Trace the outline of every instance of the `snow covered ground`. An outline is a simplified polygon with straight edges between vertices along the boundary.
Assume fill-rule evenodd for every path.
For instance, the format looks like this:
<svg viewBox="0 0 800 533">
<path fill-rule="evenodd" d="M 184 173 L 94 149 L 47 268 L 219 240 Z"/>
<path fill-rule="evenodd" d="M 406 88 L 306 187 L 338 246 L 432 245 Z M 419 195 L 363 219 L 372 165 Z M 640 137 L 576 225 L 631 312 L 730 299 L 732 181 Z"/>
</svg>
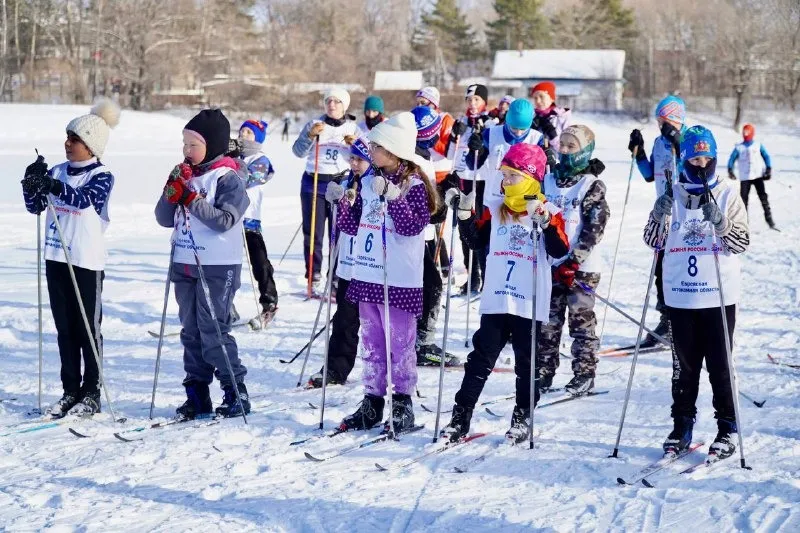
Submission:
<svg viewBox="0 0 800 533">
<path fill-rule="evenodd" d="M 255 406 L 247 427 L 239 419 L 197 429 L 173 428 L 147 433 L 142 441 L 126 444 L 112 438 L 112 431 L 147 423 L 157 342 L 146 331 L 158 329 L 169 250 L 169 231 L 157 226 L 151 211 L 169 171 L 180 158 L 180 132 L 185 120 L 165 115 L 124 112 L 120 126 L 112 133 L 105 160 L 117 176 L 107 237 L 109 253 L 104 294 L 105 372 L 118 415 L 129 418 L 123 427 L 99 419 L 79 426 L 95 437 L 77 440 L 64 425 L 32 433 L 12 433 L 5 425 L 21 422 L 37 402 L 36 219 L 25 211 L 18 182 L 37 147 L 51 165 L 63 160 L 64 124 L 88 107 L 0 105 L 0 156 L 4 177 L 0 186 L 0 399 L 17 398 L 0 404 L 0 484 L 0 531 L 111 531 L 532 531 L 658 531 L 800 531 L 800 379 L 800 370 L 771 365 L 766 354 L 800 364 L 799 217 L 800 138 L 762 127 L 757 134 L 773 156 L 774 177 L 767 185 L 780 233 L 767 229 L 755 192 L 751 197 L 751 249 L 743 259 L 743 298 L 736 331 L 736 351 L 741 390 L 756 399 L 768 399 L 762 410 L 743 400 L 742 424 L 750 472 L 739 468 L 737 459 L 689 478 L 663 473 L 652 478 L 656 489 L 617 486 L 615 477 L 629 475 L 660 456 L 660 444 L 672 426 L 669 416 L 671 360 L 667 351 L 640 357 L 618 459 L 606 458 L 614 443 L 631 359 L 602 359 L 596 386 L 611 393 L 536 412 L 538 443 L 534 452 L 522 447 L 491 458 L 460 475 L 451 468 L 498 444 L 511 410 L 511 403 L 495 405 L 503 420 L 476 411 L 472 430 L 496 434 L 403 470 L 381 473 L 373 465 L 419 453 L 430 441 L 434 420 L 418 403 L 435 406 L 437 370 L 420 368 L 419 388 L 425 399 L 415 401 L 417 418 L 427 428 L 396 443 L 382 444 L 324 463 L 307 462 L 302 451 L 326 449 L 333 441 L 290 447 L 289 442 L 315 433 L 320 414 L 305 405 L 320 400 L 319 392 L 295 390 L 301 360 L 286 366 L 278 359 L 290 357 L 307 342 L 318 303 L 302 301 L 302 253 L 299 239 L 281 266 L 276 263 L 300 222 L 298 180 L 304 164 L 273 134 L 265 148 L 277 171 L 264 206 L 265 234 L 280 291 L 280 312 L 267 333 L 236 333 Z M 641 230 L 654 200 L 653 187 L 634 174 L 612 298 L 634 316 L 640 314 L 652 256 L 641 242 Z M 605 163 L 612 218 L 599 252 L 610 270 L 629 170 L 628 133 L 637 124 L 626 119 L 577 115 L 597 133 L 597 154 Z M 183 401 L 181 351 L 176 339 L 165 342 L 155 415 L 166 420 Z M 44 403 L 60 397 L 59 364 L 54 327 L 44 291 Z M 330 388 L 324 426 L 329 429 L 354 408 L 361 397 L 358 366 L 349 385 Z M 710 442 L 715 433 L 709 385 L 703 373 L 695 438 Z M 609 310 L 604 345 L 628 344 L 635 339 L 636 327 Z M 449 350 L 464 356 L 466 306 L 454 299 Z M 721 171 L 738 136 L 719 118 L 703 117 L 715 132 L 720 147 Z M 492 374 L 483 397 L 487 399 L 513 393 L 513 373 Z M 256 313 L 248 276 L 244 274 L 236 305 L 244 316 Z M 461 376 L 457 370 L 445 375 L 444 405 L 450 407 Z M 315 371 L 320 367 L 322 342 L 316 343 L 308 369 Z M 168 330 L 177 330 L 177 306 L 170 300 Z M 562 385 L 570 378 L 569 361 L 565 361 L 555 382 Z M 644 129 L 648 152 L 657 127 L 651 122 Z M 513 366 L 509 348 L 498 364 Z M 336 442 L 356 442 L 364 437 L 346 435 Z M 608 290 L 605 274 L 600 294 Z"/>
</svg>

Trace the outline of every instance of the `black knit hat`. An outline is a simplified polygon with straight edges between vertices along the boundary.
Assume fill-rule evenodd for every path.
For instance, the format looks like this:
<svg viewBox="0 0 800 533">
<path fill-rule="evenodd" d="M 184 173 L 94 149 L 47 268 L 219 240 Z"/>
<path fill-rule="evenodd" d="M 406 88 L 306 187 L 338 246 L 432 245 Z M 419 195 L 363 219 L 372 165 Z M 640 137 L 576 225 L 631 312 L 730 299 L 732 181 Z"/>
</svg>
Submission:
<svg viewBox="0 0 800 533">
<path fill-rule="evenodd" d="M 203 109 L 187 123 L 184 129 L 195 132 L 201 136 L 206 142 L 206 155 L 201 164 L 210 161 L 227 152 L 229 147 L 230 131 L 230 124 L 228 120 L 219 109 Z"/>
<path fill-rule="evenodd" d="M 472 96 L 478 96 L 482 98 L 486 103 L 488 100 L 488 90 L 486 86 L 481 84 L 475 84 L 468 86 L 465 94 L 465 98 Z"/>
</svg>

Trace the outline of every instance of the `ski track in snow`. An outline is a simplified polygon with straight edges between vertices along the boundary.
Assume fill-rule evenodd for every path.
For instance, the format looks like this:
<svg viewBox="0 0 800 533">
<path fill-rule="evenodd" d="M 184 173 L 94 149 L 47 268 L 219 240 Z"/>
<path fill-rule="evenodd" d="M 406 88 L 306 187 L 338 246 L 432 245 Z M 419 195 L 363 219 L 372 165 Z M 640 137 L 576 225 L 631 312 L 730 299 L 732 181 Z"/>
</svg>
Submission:
<svg viewBox="0 0 800 533">
<path fill-rule="evenodd" d="M 317 432 L 320 413 L 305 406 L 306 401 L 320 402 L 319 391 L 294 391 L 303 357 L 291 365 L 279 364 L 307 343 L 318 304 L 292 295 L 304 292 L 301 239 L 297 240 L 281 266 L 277 263 L 299 223 L 299 180 L 304 164 L 272 133 L 264 149 L 278 171 L 265 190 L 264 231 L 280 294 L 280 309 L 268 332 L 235 331 L 255 407 L 247 426 L 237 419 L 198 429 L 175 427 L 146 433 L 143 440 L 125 444 L 113 438 L 112 432 L 147 423 L 157 341 L 146 333 L 159 327 L 169 249 L 169 231 L 156 225 L 152 209 L 169 171 L 180 159 L 182 118 L 125 111 L 119 127 L 112 132 L 105 160 L 116 176 L 107 235 L 108 257 L 103 299 L 104 370 L 117 414 L 129 418 L 123 426 L 99 419 L 78 424 L 94 438 L 77 440 L 65 427 L 0 437 L 0 529 L 10 531 L 48 530 L 67 531 L 424 531 L 428 530 L 557 531 L 800 531 L 799 370 L 769 364 L 767 353 L 787 362 L 800 363 L 798 218 L 800 158 L 794 156 L 798 139 L 773 126 L 760 128 L 759 136 L 775 159 L 775 177 L 766 185 L 781 234 L 767 229 L 756 194 L 751 194 L 751 248 L 743 258 L 743 298 L 737 322 L 735 347 L 741 391 L 767 403 L 762 410 L 741 400 L 745 447 L 752 472 L 738 468 L 738 456 L 712 469 L 680 477 L 673 473 L 689 464 L 689 457 L 650 478 L 656 487 L 616 486 L 615 477 L 635 472 L 660 456 L 660 443 L 669 431 L 671 358 L 667 351 L 640 357 L 618 458 L 610 460 L 631 359 L 601 359 L 601 371 L 622 370 L 597 379 L 597 386 L 612 393 L 536 412 L 538 439 L 534 452 L 522 446 L 471 466 L 466 474 L 453 473 L 453 467 L 499 445 L 512 403 L 495 405 L 505 418 L 496 419 L 476 409 L 472 429 L 495 434 L 399 471 L 378 472 L 373 465 L 416 455 L 430 444 L 435 415 L 415 409 L 422 431 L 321 463 L 307 462 L 302 453 L 360 441 L 364 436 L 349 434 L 290 448 L 287 443 Z M 63 124 L 87 109 L 83 106 L 0 105 L 4 119 L 0 141 L 6 178 L 0 184 L 0 276 L 0 398 L 17 397 L 0 405 L 3 426 L 21 421 L 37 402 L 37 350 L 35 217 L 25 213 L 18 182 L 37 147 L 51 165 L 63 161 Z M 611 300 L 639 317 L 652 256 L 641 242 L 641 231 L 654 199 L 653 187 L 634 173 Z M 612 216 L 599 251 L 607 267 L 599 291 L 604 297 L 628 177 L 627 137 L 636 122 L 616 117 L 577 115 L 597 133 L 597 156 L 608 164 L 604 174 Z M 155 415 L 165 420 L 183 400 L 181 349 L 178 339 L 165 340 Z M 44 404 L 52 403 L 61 394 L 56 336 L 44 286 Z M 330 387 L 328 400 L 346 403 L 325 409 L 326 430 L 354 409 L 361 396 L 359 362 L 348 385 Z M 707 374 L 702 375 L 695 438 L 710 443 L 716 433 Z M 606 320 L 604 346 L 629 344 L 637 329 L 611 309 Z M 690 117 L 691 124 L 706 119 L 712 126 L 720 147 L 720 174 L 737 137 L 718 117 Z M 452 306 L 450 351 L 464 357 L 466 307 Z M 491 375 L 482 399 L 504 395 L 513 389 L 514 373 Z M 244 273 L 235 304 L 244 318 L 255 314 L 249 275 Z M 438 369 L 420 368 L 419 390 L 434 403 Z M 461 379 L 460 372 L 446 372 L 443 406 L 449 408 Z M 314 344 L 305 376 L 320 369 L 323 337 Z M 170 297 L 166 331 L 178 329 L 177 306 Z M 570 378 L 569 363 L 565 361 L 556 379 L 560 387 Z M 649 151 L 657 127 L 649 122 L 643 130 Z M 456 283 L 465 279 L 464 267 L 458 267 Z M 507 347 L 498 364 L 514 356 Z M 470 324 L 478 323 L 475 303 Z M 701 459 L 707 445 L 690 458 Z M 269 413 L 282 404 L 290 410 Z"/>
</svg>

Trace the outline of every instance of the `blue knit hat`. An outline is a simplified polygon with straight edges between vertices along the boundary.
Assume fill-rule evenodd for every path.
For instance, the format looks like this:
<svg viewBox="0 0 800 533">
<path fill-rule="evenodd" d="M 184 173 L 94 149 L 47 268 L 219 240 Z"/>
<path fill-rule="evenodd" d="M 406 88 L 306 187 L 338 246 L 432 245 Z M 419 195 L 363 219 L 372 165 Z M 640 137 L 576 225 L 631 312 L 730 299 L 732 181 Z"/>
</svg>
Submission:
<svg viewBox="0 0 800 533">
<path fill-rule="evenodd" d="M 709 188 L 714 188 L 718 182 L 716 172 L 717 144 L 711 131 L 704 126 L 696 125 L 686 130 L 682 137 L 680 147 L 680 157 L 683 168 L 680 178 L 688 192 L 697 192 L 704 191 L 704 181 L 708 183 Z M 703 169 L 697 168 L 688 163 L 689 159 L 701 156 L 712 158 L 712 162 Z M 701 171 L 705 177 L 699 175 Z"/>
<path fill-rule="evenodd" d="M 351 156 L 352 155 L 369 162 L 372 163 L 371 153 L 368 142 L 366 139 L 359 137 L 354 141 L 350 147 Z"/>
<path fill-rule="evenodd" d="M 417 106 L 411 111 L 414 116 L 417 130 L 417 144 L 425 148 L 429 148 L 435 143 L 436 139 L 440 132 L 442 124 L 441 114 L 426 106 Z"/>
<path fill-rule="evenodd" d="M 364 111 L 372 110 L 380 113 L 384 113 L 384 103 L 381 97 L 376 95 L 371 95 L 366 98 L 364 105 Z"/>
<path fill-rule="evenodd" d="M 268 127 L 268 123 L 264 121 L 260 121 L 252 119 L 248 119 L 240 125 L 239 131 L 245 128 L 250 129 L 253 133 L 255 138 L 255 142 L 262 144 L 265 140 L 267 132 Z"/>
<path fill-rule="evenodd" d="M 662 118 L 682 124 L 684 123 L 686 116 L 686 109 L 685 102 L 680 98 L 673 95 L 669 95 L 660 101 L 656 106 L 655 115 L 656 118 Z"/>
<path fill-rule="evenodd" d="M 513 101 L 510 105 L 505 117 L 505 122 L 509 128 L 520 130 L 526 130 L 531 128 L 534 113 L 534 109 L 532 105 L 527 99 L 522 98 Z"/>
</svg>

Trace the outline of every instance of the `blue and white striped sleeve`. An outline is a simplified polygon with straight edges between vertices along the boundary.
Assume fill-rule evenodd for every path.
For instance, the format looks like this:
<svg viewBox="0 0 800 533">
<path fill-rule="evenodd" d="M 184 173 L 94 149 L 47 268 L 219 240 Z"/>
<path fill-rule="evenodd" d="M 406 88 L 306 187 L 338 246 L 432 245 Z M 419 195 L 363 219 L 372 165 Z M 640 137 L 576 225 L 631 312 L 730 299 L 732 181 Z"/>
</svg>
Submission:
<svg viewBox="0 0 800 533">
<path fill-rule="evenodd" d="M 112 174 L 108 172 L 102 172 L 94 176 L 83 186 L 75 188 L 63 182 L 59 182 L 58 191 L 53 193 L 60 199 L 69 205 L 81 209 L 85 209 L 92 205 L 98 214 L 102 214 L 104 208 L 114 183 L 114 178 Z"/>
</svg>

